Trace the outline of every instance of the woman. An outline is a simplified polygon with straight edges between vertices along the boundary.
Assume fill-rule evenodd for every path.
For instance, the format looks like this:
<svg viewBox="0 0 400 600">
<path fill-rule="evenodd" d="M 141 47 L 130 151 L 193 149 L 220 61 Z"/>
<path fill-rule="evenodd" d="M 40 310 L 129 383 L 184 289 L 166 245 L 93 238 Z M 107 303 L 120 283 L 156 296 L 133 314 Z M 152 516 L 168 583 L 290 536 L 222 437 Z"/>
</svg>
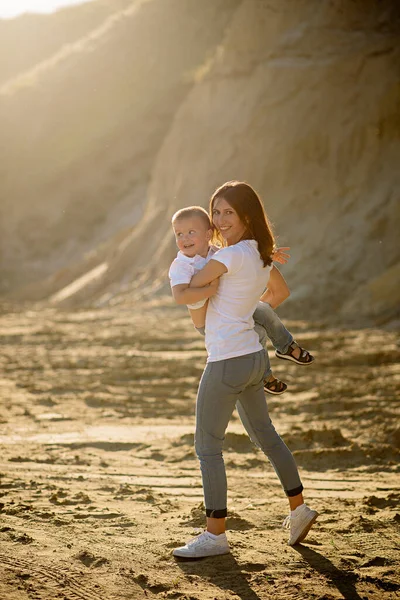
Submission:
<svg viewBox="0 0 400 600">
<path fill-rule="evenodd" d="M 278 270 L 271 266 L 274 240 L 266 215 L 258 195 L 247 183 L 234 181 L 224 184 L 214 192 L 210 202 L 210 213 L 217 235 L 221 237 L 225 247 L 218 251 L 203 269 L 193 276 L 190 286 L 197 287 L 206 286 L 219 277 L 219 284 L 216 294 L 210 298 L 206 314 L 205 339 L 208 355 L 207 364 L 201 379 L 197 396 L 195 448 L 199 459 L 202 476 L 207 522 L 206 531 L 172 553 L 177 557 L 196 558 L 229 553 L 229 546 L 225 531 L 227 511 L 227 483 L 222 451 L 225 432 L 237 400 L 241 418 L 253 442 L 261 448 L 272 464 L 288 497 L 291 513 L 284 522 L 290 529 L 289 545 L 302 542 L 319 514 L 303 503 L 303 488 L 293 456 L 275 430 L 270 419 L 262 384 L 270 371 L 268 357 L 259 342 L 252 317 L 260 296 L 268 283 L 268 287 L 261 299 L 276 306 L 282 293 L 286 297 L 285 283 Z"/>
</svg>

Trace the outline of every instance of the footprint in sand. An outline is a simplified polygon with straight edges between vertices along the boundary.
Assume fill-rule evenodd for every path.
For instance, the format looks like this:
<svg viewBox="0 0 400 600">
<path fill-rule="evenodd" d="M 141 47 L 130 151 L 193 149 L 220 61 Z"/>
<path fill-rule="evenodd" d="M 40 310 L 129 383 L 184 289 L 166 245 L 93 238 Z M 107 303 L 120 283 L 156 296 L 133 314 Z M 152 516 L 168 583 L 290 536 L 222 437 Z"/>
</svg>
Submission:
<svg viewBox="0 0 400 600">
<path fill-rule="evenodd" d="M 69 498 L 67 492 L 63 490 L 59 490 L 52 494 L 49 499 L 50 502 L 57 505 L 64 505 L 62 506 L 72 505 L 89 504 L 92 502 L 88 495 L 82 492 L 80 492 Z"/>
<path fill-rule="evenodd" d="M 388 496 L 384 498 L 380 498 L 375 496 L 371 496 L 364 499 L 363 503 L 369 507 L 380 509 L 389 508 L 394 508 L 400 505 L 400 493 L 392 492 Z"/>
<path fill-rule="evenodd" d="M 18 532 L 18 533 L 13 534 L 15 533 L 11 532 L 9 534 L 10 539 L 15 542 L 20 543 L 25 545 L 30 544 L 34 541 L 34 539 L 26 533 L 24 531 L 22 534 Z"/>
<path fill-rule="evenodd" d="M 87 567 L 92 567 L 97 568 L 102 566 L 105 564 L 109 564 L 109 560 L 103 557 L 96 557 L 90 552 L 86 550 L 82 550 L 82 551 L 74 555 L 73 558 L 80 561 Z"/>
</svg>

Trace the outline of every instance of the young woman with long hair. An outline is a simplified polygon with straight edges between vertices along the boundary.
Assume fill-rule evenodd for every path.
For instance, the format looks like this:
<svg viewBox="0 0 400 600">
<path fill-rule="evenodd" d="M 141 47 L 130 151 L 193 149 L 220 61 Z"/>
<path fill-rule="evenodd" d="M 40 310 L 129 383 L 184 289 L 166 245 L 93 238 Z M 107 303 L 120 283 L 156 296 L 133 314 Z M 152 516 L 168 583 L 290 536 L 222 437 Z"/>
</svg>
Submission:
<svg viewBox="0 0 400 600">
<path fill-rule="evenodd" d="M 290 528 L 289 545 L 302 542 L 319 514 L 303 503 L 303 488 L 293 456 L 274 428 L 270 419 L 262 383 L 270 370 L 268 356 L 259 341 L 252 317 L 259 299 L 277 305 L 285 283 L 278 270 L 272 264 L 271 256 L 274 249 L 274 239 L 269 222 L 257 193 L 246 182 L 230 181 L 215 190 L 210 202 L 210 214 L 216 235 L 224 247 L 217 251 L 203 269 L 193 276 L 190 285 L 196 288 L 207 285 L 219 278 L 218 290 L 209 300 L 205 322 L 205 340 L 208 356 L 207 363 L 199 385 L 196 407 L 196 423 L 195 446 L 201 469 L 207 521 L 206 531 L 172 553 L 177 557 L 196 558 L 229 553 L 229 546 L 225 531 L 225 522 L 227 514 L 227 484 L 222 449 L 226 429 L 237 401 L 241 419 L 253 442 L 267 455 L 275 470 L 289 501 L 290 513 L 284 523 Z"/>
</svg>

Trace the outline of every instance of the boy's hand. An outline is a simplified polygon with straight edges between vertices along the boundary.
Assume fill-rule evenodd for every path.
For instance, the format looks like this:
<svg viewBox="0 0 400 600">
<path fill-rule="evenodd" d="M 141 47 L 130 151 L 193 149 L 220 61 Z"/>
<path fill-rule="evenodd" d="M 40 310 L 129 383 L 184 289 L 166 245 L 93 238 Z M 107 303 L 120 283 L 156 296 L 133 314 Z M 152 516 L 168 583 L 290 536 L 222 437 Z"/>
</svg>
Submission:
<svg viewBox="0 0 400 600">
<path fill-rule="evenodd" d="M 290 247 L 280 247 L 275 250 L 272 255 L 272 260 L 281 264 L 286 264 L 290 258 L 290 254 L 288 252 L 290 249 Z"/>
</svg>

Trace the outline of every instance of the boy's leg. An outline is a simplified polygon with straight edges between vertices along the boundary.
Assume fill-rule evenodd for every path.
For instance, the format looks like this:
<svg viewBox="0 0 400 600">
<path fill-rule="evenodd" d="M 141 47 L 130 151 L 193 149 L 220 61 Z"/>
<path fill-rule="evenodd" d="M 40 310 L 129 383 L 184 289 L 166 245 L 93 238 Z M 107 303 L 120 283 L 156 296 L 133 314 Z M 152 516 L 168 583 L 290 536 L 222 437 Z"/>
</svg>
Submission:
<svg viewBox="0 0 400 600">
<path fill-rule="evenodd" d="M 276 313 L 269 304 L 260 301 L 253 315 L 255 323 L 255 330 L 259 335 L 261 344 L 265 347 L 265 344 L 261 341 L 261 337 L 266 341 L 266 336 L 270 339 L 274 347 L 283 354 L 286 353 L 290 345 L 294 339 L 290 332 L 285 328 L 282 322 Z M 262 331 L 262 328 L 265 332 L 265 335 Z"/>
<path fill-rule="evenodd" d="M 264 391 L 270 394 L 275 395 L 279 395 L 285 392 L 287 388 L 287 384 L 282 381 L 278 380 L 271 372 L 268 355 L 267 348 L 267 341 L 268 337 L 266 327 L 261 324 L 262 323 L 256 321 L 255 317 L 258 309 L 257 308 L 253 316 L 255 323 L 254 328 L 259 337 L 260 344 L 262 345 L 265 350 L 268 363 L 268 373 L 264 379 Z M 269 304 L 268 307 L 272 310 Z M 258 312 L 261 313 L 262 309 Z"/>
<path fill-rule="evenodd" d="M 254 329 L 259 337 L 260 344 L 261 344 L 264 349 L 267 349 L 267 344 L 268 336 L 265 327 L 258 323 L 253 316 L 255 324 Z"/>
</svg>

